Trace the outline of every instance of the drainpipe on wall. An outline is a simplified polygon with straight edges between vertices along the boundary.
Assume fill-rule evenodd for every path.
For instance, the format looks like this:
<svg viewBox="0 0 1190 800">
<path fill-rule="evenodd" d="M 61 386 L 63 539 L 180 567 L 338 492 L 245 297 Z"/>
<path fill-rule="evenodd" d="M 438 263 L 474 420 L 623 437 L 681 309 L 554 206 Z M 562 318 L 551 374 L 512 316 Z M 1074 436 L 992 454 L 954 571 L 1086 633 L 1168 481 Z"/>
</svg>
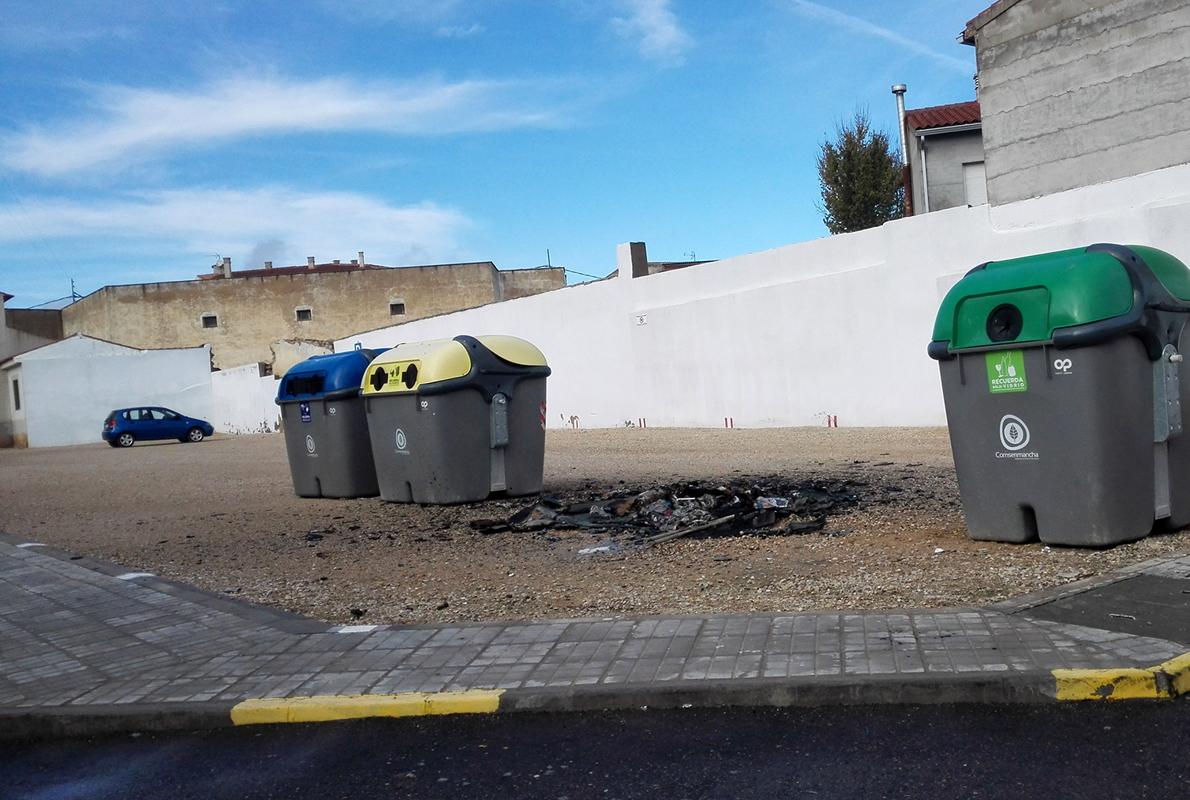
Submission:
<svg viewBox="0 0 1190 800">
<path fill-rule="evenodd" d="M 904 84 L 895 84 L 890 88 L 896 98 L 900 152 L 902 167 L 902 180 L 904 192 L 904 207 L 903 212 L 905 216 L 912 216 L 914 212 L 913 205 L 912 176 L 908 158 L 906 118 L 904 96 L 908 87 Z"/>
</svg>

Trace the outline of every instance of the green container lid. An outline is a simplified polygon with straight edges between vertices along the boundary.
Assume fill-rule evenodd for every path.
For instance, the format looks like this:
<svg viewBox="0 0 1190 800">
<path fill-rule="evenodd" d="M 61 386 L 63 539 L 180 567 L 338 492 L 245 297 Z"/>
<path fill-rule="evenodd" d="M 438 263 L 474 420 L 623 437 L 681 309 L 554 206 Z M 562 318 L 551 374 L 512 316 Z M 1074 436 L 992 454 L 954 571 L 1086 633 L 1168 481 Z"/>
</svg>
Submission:
<svg viewBox="0 0 1190 800">
<path fill-rule="evenodd" d="M 972 270 L 948 292 L 939 309 L 929 352 L 936 359 L 950 358 L 958 350 L 1012 348 L 1033 344 L 1053 344 L 1059 347 L 1086 346 L 1120 335 L 1141 335 L 1154 359 L 1161 349 L 1156 340 L 1166 338 L 1169 331 L 1158 313 L 1190 313 L 1190 269 L 1168 253 L 1149 247 L 1103 244 L 984 264 Z"/>
</svg>

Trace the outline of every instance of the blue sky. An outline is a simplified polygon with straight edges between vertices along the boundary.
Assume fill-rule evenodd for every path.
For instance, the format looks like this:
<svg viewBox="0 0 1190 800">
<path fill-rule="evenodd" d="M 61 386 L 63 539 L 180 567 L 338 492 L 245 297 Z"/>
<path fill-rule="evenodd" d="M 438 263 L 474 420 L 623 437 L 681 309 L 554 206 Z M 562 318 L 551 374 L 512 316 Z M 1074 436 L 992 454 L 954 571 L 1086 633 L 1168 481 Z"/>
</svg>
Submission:
<svg viewBox="0 0 1190 800">
<path fill-rule="evenodd" d="M 974 49 L 957 43 L 958 33 L 991 0 L 915 0 L 894 4 L 832 0 L 346 0 L 163 3 L 134 0 L 0 2 L 0 289 L 16 296 L 12 306 L 32 305 L 68 294 L 72 276 L 82 294 L 106 284 L 192 278 L 224 255 L 238 268 L 351 258 L 364 249 L 370 262 L 395 265 L 490 259 L 503 269 L 552 263 L 599 276 L 612 270 L 618 241 L 645 240 L 653 260 L 726 257 L 826 235 L 818 212 L 817 145 L 858 108 L 867 107 L 878 127 L 896 131 L 891 83 L 906 82 L 910 108 L 973 99 Z"/>
</svg>

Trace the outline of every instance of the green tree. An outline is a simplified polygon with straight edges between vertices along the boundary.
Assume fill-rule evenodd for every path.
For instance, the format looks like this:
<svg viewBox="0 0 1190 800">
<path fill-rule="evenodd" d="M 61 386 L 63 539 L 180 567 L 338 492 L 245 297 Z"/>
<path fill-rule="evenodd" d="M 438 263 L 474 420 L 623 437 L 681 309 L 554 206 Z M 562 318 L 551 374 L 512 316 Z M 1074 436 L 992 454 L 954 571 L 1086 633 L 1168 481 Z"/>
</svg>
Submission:
<svg viewBox="0 0 1190 800">
<path fill-rule="evenodd" d="M 857 111 L 850 124 L 838 123 L 834 141 L 822 141 L 817 163 L 821 187 L 823 221 L 832 234 L 864 230 L 902 216 L 904 207 L 904 187 L 900 160 L 890 147 L 889 138 L 885 133 L 873 130 L 867 111 Z"/>
</svg>

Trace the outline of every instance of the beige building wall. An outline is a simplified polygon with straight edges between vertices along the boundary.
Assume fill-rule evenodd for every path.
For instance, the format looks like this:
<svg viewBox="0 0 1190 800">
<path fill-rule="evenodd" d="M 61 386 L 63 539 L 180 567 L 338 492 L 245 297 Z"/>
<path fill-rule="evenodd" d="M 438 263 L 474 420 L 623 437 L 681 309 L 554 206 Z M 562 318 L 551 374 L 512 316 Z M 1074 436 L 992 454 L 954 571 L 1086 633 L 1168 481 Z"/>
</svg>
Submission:
<svg viewBox="0 0 1190 800">
<path fill-rule="evenodd" d="M 290 367 L 296 354 L 330 348 L 331 341 L 354 333 L 494 302 L 509 296 L 521 296 L 564 286 L 565 277 L 562 269 L 498 271 L 491 262 L 327 272 L 301 272 L 224 278 L 105 287 L 62 310 L 64 335 L 79 333 L 139 348 L 186 347 L 211 344 L 214 367 L 223 368 L 259 362 L 272 366 L 277 373 Z"/>
<path fill-rule="evenodd" d="M 501 300 L 509 300 L 532 295 L 561 288 L 565 285 L 565 271 L 560 268 L 534 268 L 532 269 L 510 270 L 498 272 L 502 287 Z"/>
</svg>

